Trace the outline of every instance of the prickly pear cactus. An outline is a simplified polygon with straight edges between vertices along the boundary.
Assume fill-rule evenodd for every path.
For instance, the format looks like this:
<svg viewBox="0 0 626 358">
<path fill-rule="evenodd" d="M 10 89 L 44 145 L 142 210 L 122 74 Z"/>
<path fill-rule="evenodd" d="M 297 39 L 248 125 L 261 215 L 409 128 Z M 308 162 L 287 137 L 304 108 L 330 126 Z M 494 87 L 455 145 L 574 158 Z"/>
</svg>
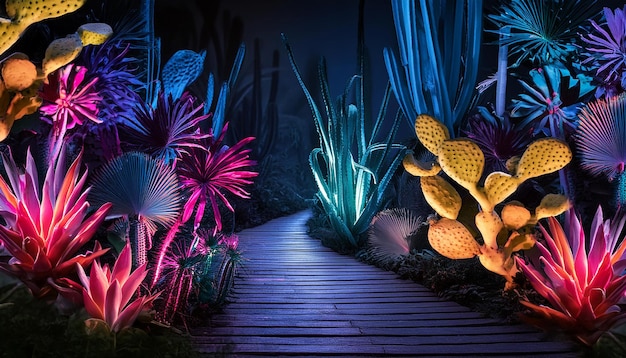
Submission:
<svg viewBox="0 0 626 358">
<path fill-rule="evenodd" d="M 86 3 L 86 0 L 6 0 L 6 11 L 9 18 L 0 18 L 0 55 L 7 51 L 19 38 L 26 28 L 32 24 L 44 20 L 58 17 L 76 11 Z"/>
<path fill-rule="evenodd" d="M 507 282 L 506 289 L 514 288 L 513 279 L 518 271 L 513 256 L 514 252 L 532 247 L 536 242 L 529 228 L 542 218 L 558 215 L 570 207 L 567 199 L 564 195 L 548 194 L 533 213 L 518 202 L 512 202 L 505 205 L 499 215 L 494 208 L 516 191 L 520 184 L 530 178 L 558 171 L 570 162 L 572 154 L 567 144 L 557 139 L 551 138 L 540 139 L 530 144 L 520 159 L 510 160 L 511 173 L 493 172 L 487 176 L 483 186 L 479 185 L 484 169 L 484 154 L 474 142 L 466 138 L 450 139 L 446 126 L 430 116 L 421 114 L 415 121 L 416 134 L 422 144 L 437 157 L 437 162 L 428 167 L 418 161 L 410 154 L 404 158 L 403 165 L 410 174 L 421 177 L 422 190 L 428 203 L 442 218 L 438 220 L 431 220 L 428 237 L 432 247 L 443 255 L 452 259 L 477 257 L 485 268 L 506 278 Z M 478 202 L 480 210 L 475 217 L 475 224 L 483 239 L 481 245 L 464 225 L 456 219 L 463 205 L 460 194 L 443 177 L 436 175 L 441 171 L 466 190 Z"/>
</svg>

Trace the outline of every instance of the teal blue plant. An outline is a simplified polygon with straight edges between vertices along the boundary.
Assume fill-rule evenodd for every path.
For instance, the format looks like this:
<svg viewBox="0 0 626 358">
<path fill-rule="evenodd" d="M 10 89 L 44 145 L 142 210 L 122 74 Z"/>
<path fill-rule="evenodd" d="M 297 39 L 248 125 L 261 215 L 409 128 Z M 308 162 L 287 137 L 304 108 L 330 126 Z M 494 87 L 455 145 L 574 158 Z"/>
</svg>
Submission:
<svg viewBox="0 0 626 358">
<path fill-rule="evenodd" d="M 487 17 L 499 26 L 499 30 L 495 31 L 502 34 L 501 43 L 510 47 L 510 55 L 519 57 L 512 67 L 517 67 L 526 60 L 530 60 L 533 64 L 539 66 L 564 61 L 575 55 L 579 48 L 578 44 L 580 27 L 588 24 L 588 20 L 598 13 L 595 4 L 595 0 L 511 0 L 503 3 L 498 14 L 492 14 Z M 506 33 L 501 31 L 506 28 Z"/>
<path fill-rule="evenodd" d="M 386 89 L 381 108 L 375 121 L 371 135 L 366 134 L 366 110 L 369 106 L 360 94 L 365 93 L 363 76 L 364 60 L 363 51 L 359 57 L 361 73 L 351 78 L 343 94 L 334 102 L 330 96 L 325 62 L 323 58 L 320 62 L 318 72 L 326 119 L 323 116 L 303 81 L 301 74 L 295 62 L 291 47 L 283 34 L 283 39 L 292 68 L 304 92 L 311 109 L 320 140 L 320 148 L 314 148 L 310 154 L 310 164 L 319 190 L 317 195 L 335 231 L 340 239 L 339 245 L 347 244 L 354 249 L 360 245 L 359 235 L 366 231 L 371 220 L 383 205 L 385 190 L 407 149 L 402 145 L 392 143 L 402 117 L 399 111 L 384 142 L 380 143 L 375 142 L 382 131 L 388 103 L 391 95 L 390 84 Z M 357 104 L 349 103 L 350 88 L 357 87 Z"/>
<path fill-rule="evenodd" d="M 481 43 L 482 21 L 482 0 L 449 1 L 445 0 L 391 0 L 400 54 L 400 58 L 396 57 L 391 49 L 385 47 L 384 54 L 385 62 L 393 90 L 411 128 L 417 115 L 426 113 L 442 120 L 453 137 L 457 131 L 459 124 L 470 105 L 476 82 Z"/>
<path fill-rule="evenodd" d="M 533 84 L 520 80 L 521 84 L 528 93 L 521 93 L 519 98 L 513 100 L 513 107 L 510 117 L 520 119 L 519 125 L 521 128 L 532 127 L 535 135 L 541 132 L 546 135 L 562 139 L 566 139 L 566 134 L 576 128 L 576 116 L 579 109 L 583 104 L 585 96 L 595 89 L 590 78 L 581 74 L 574 78 L 567 69 L 559 65 L 547 65 L 540 68 L 531 70 L 530 75 Z"/>
</svg>

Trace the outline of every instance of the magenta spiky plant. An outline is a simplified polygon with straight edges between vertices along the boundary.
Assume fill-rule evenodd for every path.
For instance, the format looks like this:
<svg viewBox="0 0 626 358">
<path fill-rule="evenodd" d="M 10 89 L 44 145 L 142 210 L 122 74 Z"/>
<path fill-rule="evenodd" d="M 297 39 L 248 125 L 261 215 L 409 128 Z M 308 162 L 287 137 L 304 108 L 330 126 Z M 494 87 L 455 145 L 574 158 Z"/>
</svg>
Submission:
<svg viewBox="0 0 626 358">
<path fill-rule="evenodd" d="M 626 120 L 626 94 L 610 98 L 599 99 L 586 105 L 579 113 L 579 126 L 575 137 L 578 147 L 581 167 L 593 175 L 606 175 L 609 180 L 619 179 L 616 197 L 619 205 L 626 203 L 626 181 L 624 177 L 624 171 L 626 160 Z"/>
<path fill-rule="evenodd" d="M 194 230 L 198 228 L 207 204 L 211 205 L 216 225 L 216 231 L 221 231 L 222 225 L 218 202 L 221 201 L 229 210 L 234 211 L 226 196 L 226 192 L 242 198 L 249 198 L 249 193 L 244 187 L 252 183 L 251 179 L 259 174 L 247 168 L 256 165 L 255 161 L 249 158 L 250 149 L 243 148 L 255 138 L 251 137 L 243 139 L 231 147 L 222 144 L 228 126 L 226 125 L 218 139 L 211 135 L 197 142 L 201 145 L 192 147 L 180 160 L 180 164 L 177 171 L 179 176 L 182 188 L 190 193 L 189 200 L 184 204 L 182 221 L 186 222 L 191 216 L 195 208 L 196 214 L 194 220 Z"/>
<path fill-rule="evenodd" d="M 596 75 L 603 84 L 598 89 L 595 95 L 599 97 L 605 94 L 610 97 L 623 92 L 626 87 L 626 4 L 622 10 L 618 8 L 613 11 L 605 7 L 603 11 L 605 23 L 599 24 L 592 20 L 590 21 L 596 33 L 589 33 L 582 36 L 582 39 L 587 45 L 585 49 L 587 58 L 583 62 L 583 64 L 589 64 L 596 67 Z M 607 25 L 603 28 L 601 25 Z"/>
<path fill-rule="evenodd" d="M 604 220 L 602 211 L 599 207 L 591 225 L 589 240 L 587 240 L 580 221 L 572 208 L 566 214 L 566 231 L 553 216 L 548 219 L 548 232 L 543 225 L 539 226 L 546 243 L 539 241 L 535 244 L 541 255 L 538 262 L 526 262 L 518 256 L 516 260 L 521 270 L 538 293 L 548 300 L 552 307 L 541 306 L 525 301 L 521 302 L 537 315 L 525 317 L 532 323 L 541 327 L 558 327 L 571 333 L 584 344 L 593 345 L 603 333 L 619 325 L 626 323 L 626 314 L 620 306 L 626 292 L 626 275 L 622 274 L 626 264 L 624 253 L 626 249 L 626 240 L 620 237 L 626 217 L 622 216 L 620 220 Z"/>
<path fill-rule="evenodd" d="M 51 76 L 50 83 L 44 86 L 40 94 L 45 104 L 39 108 L 43 115 L 42 119 L 52 125 L 50 136 L 50 152 L 53 157 L 57 155 L 64 140 L 67 131 L 87 121 L 98 123 L 103 122 L 98 117 L 98 104 L 102 98 L 96 90 L 95 84 L 99 78 L 95 77 L 86 82 L 87 68 L 70 64 L 57 71 L 57 76 Z"/>
<path fill-rule="evenodd" d="M 81 173 L 81 154 L 77 157 L 66 172 L 65 167 L 65 152 L 62 147 L 59 155 L 50 163 L 41 187 L 35 163 L 29 150 L 27 156 L 25 169 L 22 173 L 11 156 L 2 158 L 9 181 L 0 178 L 0 212 L 5 222 L 0 228 L 0 240 L 13 258 L 8 262 L 0 263 L 0 269 L 22 280 L 37 298 L 54 298 L 58 292 L 70 300 L 80 302 L 80 286 L 77 282 L 76 271 L 78 266 L 87 267 L 98 257 L 104 254 L 108 249 L 103 250 L 97 241 L 93 246 L 93 250 L 83 254 L 79 253 L 90 240 L 104 220 L 111 204 L 105 203 L 94 213 L 88 217 L 90 204 L 87 200 L 88 188 L 84 187 L 87 176 L 86 172 Z"/>
<path fill-rule="evenodd" d="M 175 164 L 177 159 L 192 148 L 200 148 L 197 140 L 204 136 L 198 134 L 198 124 L 209 116 L 201 113 L 203 105 L 196 105 L 192 96 L 186 92 L 179 98 L 175 100 L 170 96 L 166 96 L 160 92 L 154 109 L 139 98 L 133 116 L 129 117 L 123 124 L 129 129 L 124 131 L 122 136 L 130 149 L 145 152 L 171 165 Z"/>
</svg>

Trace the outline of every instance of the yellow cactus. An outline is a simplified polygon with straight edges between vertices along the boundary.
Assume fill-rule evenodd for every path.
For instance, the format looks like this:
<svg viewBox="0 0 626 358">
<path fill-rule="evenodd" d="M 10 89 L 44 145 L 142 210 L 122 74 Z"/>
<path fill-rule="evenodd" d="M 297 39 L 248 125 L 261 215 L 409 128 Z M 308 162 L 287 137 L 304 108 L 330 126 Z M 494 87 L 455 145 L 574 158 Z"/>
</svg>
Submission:
<svg viewBox="0 0 626 358">
<path fill-rule="evenodd" d="M 414 158 L 413 154 L 407 154 L 403 159 L 402 163 L 404 167 L 411 175 L 421 177 L 434 176 L 438 174 L 441 170 L 441 168 L 437 162 L 429 163 L 423 163 Z"/>
<path fill-rule="evenodd" d="M 462 205 L 462 201 L 459 194 L 454 187 L 447 182 L 440 176 L 421 177 L 421 188 L 426 201 L 439 215 L 446 218 L 456 220 Z"/>
<path fill-rule="evenodd" d="M 6 12 L 9 18 L 0 18 L 0 55 L 7 51 L 20 37 L 27 27 L 34 23 L 44 20 L 58 17 L 77 10 L 85 4 L 87 0 L 6 0 Z"/>
<path fill-rule="evenodd" d="M 560 214 L 570 205 L 563 195 L 547 195 L 532 215 L 521 203 L 511 203 L 504 206 L 501 213 L 502 217 L 495 211 L 495 207 L 516 191 L 525 180 L 559 170 L 569 163 L 573 155 L 565 142 L 552 138 L 540 139 L 530 144 L 520 159 L 512 157 L 507 166 L 511 168 L 511 173 L 496 172 L 488 174 L 483 187 L 479 186 L 484 170 L 484 154 L 474 142 L 466 138 L 451 139 L 445 126 L 429 115 L 419 115 L 415 123 L 416 134 L 421 143 L 437 157 L 438 167 L 434 164 L 430 169 L 424 167 L 411 156 L 405 157 L 404 166 L 408 172 L 421 177 L 422 190 L 427 201 L 443 219 L 431 221 L 428 237 L 433 248 L 445 256 L 454 259 L 478 256 L 481 263 L 486 269 L 501 275 L 507 280 L 506 288 L 513 288 L 513 279 L 518 271 L 512 256 L 514 252 L 532 247 L 535 241 L 533 236 L 527 232 L 530 225 L 534 225 L 541 218 Z M 479 212 L 475 216 L 475 224 L 484 242 L 481 246 L 466 227 L 456 219 L 462 207 L 461 197 L 451 185 L 435 173 L 439 169 L 469 192 L 479 205 Z"/>
<path fill-rule="evenodd" d="M 51 73 L 72 61 L 79 55 L 83 47 L 82 41 L 78 35 L 73 34 L 63 38 L 57 39 L 50 43 L 45 52 L 45 57 L 42 63 L 42 77 L 45 78 Z"/>
<path fill-rule="evenodd" d="M 102 23 L 90 23 L 80 26 L 77 31 L 77 34 L 81 40 L 83 46 L 92 45 L 100 45 L 104 43 L 113 33 L 112 28 L 108 24 Z"/>
</svg>

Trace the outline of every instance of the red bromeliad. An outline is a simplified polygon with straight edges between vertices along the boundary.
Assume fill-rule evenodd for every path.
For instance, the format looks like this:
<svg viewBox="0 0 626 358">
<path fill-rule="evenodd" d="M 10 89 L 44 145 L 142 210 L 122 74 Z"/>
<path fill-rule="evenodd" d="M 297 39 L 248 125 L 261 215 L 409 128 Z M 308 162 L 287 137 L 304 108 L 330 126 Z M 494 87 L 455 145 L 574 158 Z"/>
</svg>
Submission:
<svg viewBox="0 0 626 358">
<path fill-rule="evenodd" d="M 567 234 L 554 217 L 548 219 L 549 233 L 543 226 L 539 226 L 546 243 L 536 242 L 541 255 L 539 263 L 529 263 L 517 257 L 517 263 L 532 285 L 554 307 L 539 306 L 522 300 L 522 303 L 534 311 L 539 317 L 527 317 L 533 324 L 546 327 L 559 327 L 574 334 L 583 344 L 592 345 L 605 332 L 618 325 L 626 323 L 626 314 L 619 306 L 626 292 L 626 275 L 622 275 L 626 262 L 624 255 L 626 248 L 626 241 L 617 239 L 625 223 L 626 217 L 618 221 L 603 220 L 602 209 L 598 208 L 591 227 L 590 243 L 587 251 L 585 235 L 580 222 L 572 209 L 566 214 Z"/>
<path fill-rule="evenodd" d="M 82 289 L 85 308 L 92 318 L 104 321 L 112 332 L 118 332 L 132 325 L 141 312 L 149 308 L 152 302 L 160 293 L 149 296 L 141 296 L 134 299 L 139 287 L 147 275 L 146 264 L 140 266 L 131 273 L 132 260 L 130 246 L 127 244 L 120 254 L 112 269 L 107 265 L 102 266 L 98 261 L 93 262 L 89 278 L 82 267 L 77 267 L 80 280 L 84 287 Z"/>
<path fill-rule="evenodd" d="M 36 297 L 55 297 L 57 291 L 75 302 L 80 302 L 80 286 L 73 280 L 76 276 L 76 266 L 87 267 L 95 259 L 108 251 L 102 249 L 99 243 L 95 243 L 93 250 L 82 254 L 76 254 L 92 237 L 102 222 L 111 205 L 107 203 L 103 205 L 92 215 L 86 218 L 90 206 L 86 199 L 89 189 L 82 190 L 87 177 L 87 173 L 80 174 L 81 154 L 77 158 L 66 172 L 62 171 L 65 167 L 64 149 L 61 154 L 48 168 L 42 189 L 40 189 L 37 171 L 32 155 L 28 151 L 25 170 L 22 174 L 11 156 L 4 158 L 5 167 L 9 180 L 8 184 L 0 176 L 0 190 L 3 194 L 0 200 L 0 212 L 6 223 L 5 227 L 0 225 L 0 239 L 12 257 L 9 262 L 0 264 L 0 268 L 23 281 Z"/>
</svg>

